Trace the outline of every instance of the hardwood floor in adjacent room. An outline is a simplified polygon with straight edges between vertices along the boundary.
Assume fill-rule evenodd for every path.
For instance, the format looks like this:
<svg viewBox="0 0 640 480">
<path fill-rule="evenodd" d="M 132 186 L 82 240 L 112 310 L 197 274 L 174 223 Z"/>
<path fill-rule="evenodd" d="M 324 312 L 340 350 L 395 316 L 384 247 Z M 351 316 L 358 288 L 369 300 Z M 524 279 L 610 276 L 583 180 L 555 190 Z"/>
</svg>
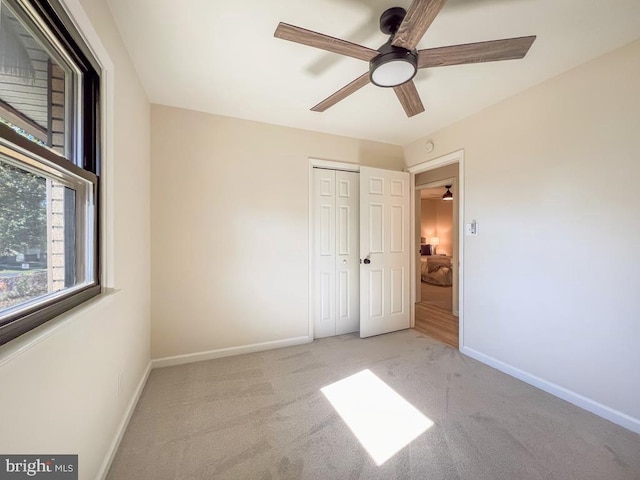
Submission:
<svg viewBox="0 0 640 480">
<path fill-rule="evenodd" d="M 450 311 L 431 305 L 424 303 L 417 303 L 415 306 L 415 329 L 435 339 L 443 342 L 457 349 L 459 346 L 458 342 L 459 336 L 459 321 Z"/>
</svg>

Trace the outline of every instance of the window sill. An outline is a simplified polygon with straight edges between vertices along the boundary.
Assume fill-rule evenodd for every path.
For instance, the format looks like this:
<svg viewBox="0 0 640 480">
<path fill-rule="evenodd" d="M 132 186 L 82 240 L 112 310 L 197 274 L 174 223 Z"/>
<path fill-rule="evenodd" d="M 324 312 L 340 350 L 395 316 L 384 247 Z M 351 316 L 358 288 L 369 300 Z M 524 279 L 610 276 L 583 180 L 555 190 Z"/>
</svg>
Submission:
<svg viewBox="0 0 640 480">
<path fill-rule="evenodd" d="M 15 359 L 52 335 L 74 323 L 80 318 L 92 311 L 108 304 L 122 291 L 118 289 L 108 288 L 103 290 L 100 294 L 38 327 L 0 347 L 0 368 Z"/>
</svg>

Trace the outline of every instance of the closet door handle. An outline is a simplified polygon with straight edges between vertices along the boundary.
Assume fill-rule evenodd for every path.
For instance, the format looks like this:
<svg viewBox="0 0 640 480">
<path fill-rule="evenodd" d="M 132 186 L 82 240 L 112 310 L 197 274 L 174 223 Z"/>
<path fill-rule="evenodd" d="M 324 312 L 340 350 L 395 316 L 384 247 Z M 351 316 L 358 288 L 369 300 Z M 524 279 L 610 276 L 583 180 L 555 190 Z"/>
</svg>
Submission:
<svg viewBox="0 0 640 480">
<path fill-rule="evenodd" d="M 372 261 L 368 258 L 365 258 L 363 261 L 363 262 L 365 265 L 369 265 L 371 262 Z"/>
</svg>

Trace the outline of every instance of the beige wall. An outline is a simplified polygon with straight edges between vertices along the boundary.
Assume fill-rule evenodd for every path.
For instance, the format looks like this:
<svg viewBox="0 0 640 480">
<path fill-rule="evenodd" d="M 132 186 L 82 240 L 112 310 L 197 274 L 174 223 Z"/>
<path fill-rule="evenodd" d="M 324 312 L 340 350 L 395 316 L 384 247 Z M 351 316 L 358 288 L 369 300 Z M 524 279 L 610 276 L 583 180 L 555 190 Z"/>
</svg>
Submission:
<svg viewBox="0 0 640 480">
<path fill-rule="evenodd" d="M 430 238 L 434 237 L 438 237 L 440 242 L 436 249 L 437 254 L 447 255 L 451 256 L 453 253 L 453 202 L 434 199 L 423 199 L 421 202 L 421 236 L 426 238 L 426 243 L 430 243 Z"/>
<path fill-rule="evenodd" d="M 436 251 L 439 254 L 444 254 L 449 256 L 453 255 L 453 201 L 435 201 L 436 213 L 436 233 L 439 239 L 439 244 Z"/>
<path fill-rule="evenodd" d="M 398 147 L 154 105 L 152 112 L 152 346 L 154 358 L 193 353 L 304 336 L 308 336 L 309 157 L 320 158 L 393 169 L 404 168 L 402 148 Z"/>
<path fill-rule="evenodd" d="M 115 97 L 113 142 L 106 145 L 113 157 L 108 188 L 114 191 L 107 203 L 114 222 L 106 225 L 111 250 L 107 251 L 108 267 L 114 279 L 111 286 L 122 290 L 118 294 L 100 298 L 80 307 L 74 315 L 67 315 L 57 321 L 59 328 L 35 344 L 27 346 L 25 341 L 38 335 L 26 335 L 0 349 L 0 451 L 4 453 L 79 453 L 80 479 L 93 479 L 98 472 L 134 392 L 148 364 L 150 356 L 149 252 L 150 238 L 150 134 L 149 105 L 105 4 L 102 0 L 82 0 L 86 11 L 114 64 Z M 8 355 L 22 344 L 26 349 L 15 356 Z M 118 378 L 121 373 L 123 378 L 118 392 Z M 48 325 L 38 332 L 48 331 Z"/>
<path fill-rule="evenodd" d="M 416 174 L 415 179 L 415 186 L 422 186 L 431 183 L 443 181 L 449 179 L 455 179 L 458 175 L 458 166 L 457 163 L 444 166 L 431 170 Z"/>
<path fill-rule="evenodd" d="M 431 237 L 436 236 L 437 226 L 437 208 L 435 200 L 423 199 L 421 202 L 421 213 L 420 236 L 425 238 L 425 243 L 429 245 Z"/>
<path fill-rule="evenodd" d="M 479 237 L 465 237 L 464 344 L 473 351 L 585 397 L 571 397 L 605 414 L 610 409 L 626 414 L 628 423 L 640 432 L 640 348 L 640 305 L 636 299 L 640 284 L 640 239 L 638 135 L 640 128 L 640 40 L 579 67 L 429 136 L 437 147 L 431 155 L 424 154 L 424 138 L 405 147 L 407 164 L 412 165 L 464 148 L 465 154 L 465 219 L 479 221 Z"/>
</svg>

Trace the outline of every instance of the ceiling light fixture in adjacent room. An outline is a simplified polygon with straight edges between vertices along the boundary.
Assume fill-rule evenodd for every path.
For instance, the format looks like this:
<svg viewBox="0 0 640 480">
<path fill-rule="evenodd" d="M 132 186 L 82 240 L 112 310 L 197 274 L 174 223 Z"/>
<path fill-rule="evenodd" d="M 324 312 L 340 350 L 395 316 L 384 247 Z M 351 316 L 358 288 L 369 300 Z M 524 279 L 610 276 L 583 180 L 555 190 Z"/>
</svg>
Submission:
<svg viewBox="0 0 640 480">
<path fill-rule="evenodd" d="M 451 185 L 446 185 L 447 190 L 444 194 L 443 193 L 442 200 L 448 201 L 452 201 L 453 199 L 453 195 L 451 191 L 450 192 Z"/>
</svg>

